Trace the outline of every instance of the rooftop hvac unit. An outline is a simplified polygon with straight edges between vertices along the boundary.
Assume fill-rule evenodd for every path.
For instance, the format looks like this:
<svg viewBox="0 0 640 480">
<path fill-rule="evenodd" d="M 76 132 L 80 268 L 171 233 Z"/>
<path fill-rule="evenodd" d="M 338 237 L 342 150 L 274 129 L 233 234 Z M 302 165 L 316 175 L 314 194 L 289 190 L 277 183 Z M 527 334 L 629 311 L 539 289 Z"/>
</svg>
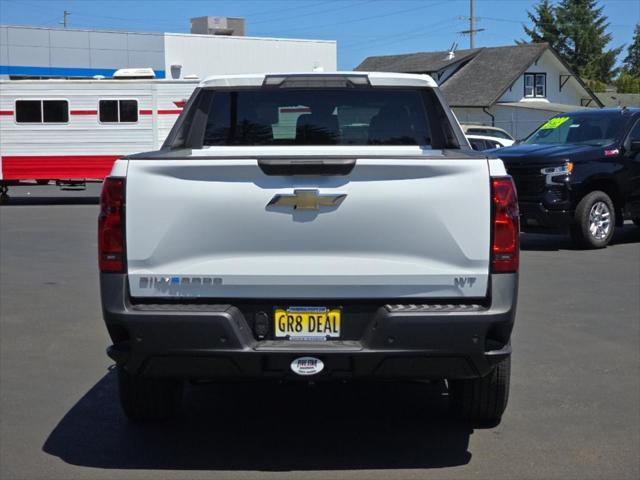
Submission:
<svg viewBox="0 0 640 480">
<path fill-rule="evenodd" d="M 155 78 L 155 71 L 151 68 L 124 68 L 116 71 L 113 75 L 113 79 L 150 79 Z"/>
<path fill-rule="evenodd" d="M 201 17 L 191 18 L 191 34 L 217 35 L 240 36 L 245 36 L 245 19 L 236 17 L 203 16 L 205 17 Z"/>
</svg>

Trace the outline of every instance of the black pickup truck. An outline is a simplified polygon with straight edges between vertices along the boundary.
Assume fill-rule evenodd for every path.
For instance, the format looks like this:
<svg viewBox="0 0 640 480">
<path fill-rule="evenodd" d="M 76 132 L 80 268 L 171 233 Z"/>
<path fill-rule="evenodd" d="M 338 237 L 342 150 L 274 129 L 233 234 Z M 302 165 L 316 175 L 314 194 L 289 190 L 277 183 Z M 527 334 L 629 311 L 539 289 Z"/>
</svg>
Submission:
<svg viewBox="0 0 640 480">
<path fill-rule="evenodd" d="M 569 231 L 575 243 L 586 248 L 603 248 L 610 242 L 616 226 L 621 226 L 627 218 L 640 227 L 640 109 L 612 109 L 586 110 L 557 115 L 543 124 L 525 140 L 517 145 L 492 151 L 502 159 L 509 174 L 514 178 L 518 193 L 522 231 L 539 232 L 559 233 Z"/>
</svg>

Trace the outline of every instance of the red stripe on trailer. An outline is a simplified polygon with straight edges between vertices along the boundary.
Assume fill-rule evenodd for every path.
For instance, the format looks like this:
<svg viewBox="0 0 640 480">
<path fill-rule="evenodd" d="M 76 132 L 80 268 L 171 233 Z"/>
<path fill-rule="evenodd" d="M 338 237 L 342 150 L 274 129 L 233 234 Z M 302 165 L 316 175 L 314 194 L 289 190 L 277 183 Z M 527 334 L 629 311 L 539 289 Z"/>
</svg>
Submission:
<svg viewBox="0 0 640 480">
<path fill-rule="evenodd" d="M 8 111 L 0 110 L 0 115 L 12 115 L 15 113 L 12 111 Z"/>
<path fill-rule="evenodd" d="M 84 155 L 80 156 L 2 156 L 2 180 L 58 179 L 102 179 L 108 175 L 112 168 L 114 161 L 121 157 L 121 155 Z"/>
<path fill-rule="evenodd" d="M 151 110 L 139 110 L 139 114 L 142 115 L 150 115 L 154 112 Z"/>
<path fill-rule="evenodd" d="M 97 115 L 97 110 L 71 110 L 70 113 L 72 115 Z"/>
<path fill-rule="evenodd" d="M 176 109 L 172 110 L 157 110 L 158 114 L 178 114 L 182 113 L 182 110 L 180 109 L 176 110 Z"/>
</svg>

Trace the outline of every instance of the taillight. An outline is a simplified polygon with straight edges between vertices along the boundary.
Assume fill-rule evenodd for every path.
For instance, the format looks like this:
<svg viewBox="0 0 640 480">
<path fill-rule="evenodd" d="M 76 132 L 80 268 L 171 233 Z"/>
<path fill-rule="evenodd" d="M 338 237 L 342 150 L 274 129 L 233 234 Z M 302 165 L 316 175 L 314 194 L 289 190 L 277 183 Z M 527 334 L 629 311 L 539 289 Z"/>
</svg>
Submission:
<svg viewBox="0 0 640 480">
<path fill-rule="evenodd" d="M 493 210 L 492 255 L 492 271 L 496 273 L 512 273 L 518 271 L 519 261 L 519 213 L 516 190 L 511 177 L 493 177 L 491 181 Z"/>
<path fill-rule="evenodd" d="M 101 195 L 101 204 L 98 225 L 98 233 L 99 267 L 101 272 L 124 272 L 124 266 L 124 179 L 115 177 L 107 177 L 104 182 Z"/>
</svg>

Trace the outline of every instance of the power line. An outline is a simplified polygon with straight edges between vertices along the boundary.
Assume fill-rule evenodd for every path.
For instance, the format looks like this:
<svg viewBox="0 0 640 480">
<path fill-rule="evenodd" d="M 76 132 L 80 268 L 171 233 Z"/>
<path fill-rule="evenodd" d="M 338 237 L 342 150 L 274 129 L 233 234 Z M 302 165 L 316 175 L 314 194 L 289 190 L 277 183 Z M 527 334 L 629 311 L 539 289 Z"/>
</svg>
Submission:
<svg viewBox="0 0 640 480">
<path fill-rule="evenodd" d="M 125 22 L 147 22 L 160 23 L 177 24 L 177 20 L 173 20 L 165 18 L 133 17 L 122 17 L 103 15 L 96 15 L 83 10 L 78 11 L 74 9 L 74 15 L 80 17 L 92 19 L 96 19 L 113 20 Z M 245 14 L 246 18 L 267 15 L 271 15 L 283 12 L 288 12 L 294 10 L 308 9 L 308 8 L 327 5 L 325 3 L 316 3 L 312 4 L 307 4 L 288 7 L 287 9 L 275 10 L 262 10 L 258 12 Z M 44 5 L 37 5 L 32 3 L 15 0 L 2 0 L 22 6 L 26 6 L 32 9 L 40 10 L 45 9 L 58 11 L 57 8 Z M 349 5 L 350 6 L 356 6 L 359 4 Z M 368 0 L 364 3 L 375 0 Z M 340 8 L 347 8 L 345 7 L 337 7 Z M 310 13 L 314 14 L 315 12 Z"/>
<path fill-rule="evenodd" d="M 307 9 L 307 8 L 326 5 L 327 1 L 319 1 L 316 3 L 310 3 L 303 4 L 300 1 L 297 6 L 291 6 L 284 9 L 277 10 L 273 10 L 272 8 L 255 12 L 248 14 L 252 17 L 267 15 L 271 16 L 271 15 L 280 13 L 285 12 L 289 12 L 295 10 Z"/>
<path fill-rule="evenodd" d="M 441 28 L 430 30 L 431 31 L 412 35 L 405 38 L 398 38 L 391 40 L 384 39 L 384 46 L 398 44 L 403 42 L 410 41 L 416 38 L 426 38 L 440 35 L 444 35 L 451 29 L 451 25 L 446 25 Z M 369 48 L 369 45 L 361 45 L 354 48 L 341 49 L 341 64 L 349 62 L 348 58 L 356 52 Z M 387 53 L 387 55 L 392 55 L 395 53 Z M 352 57 L 350 61 L 354 61 Z"/>
<path fill-rule="evenodd" d="M 337 0 L 330 8 L 326 8 L 296 15 L 289 15 L 285 17 L 275 15 L 282 12 L 289 12 L 293 10 L 304 10 L 323 6 L 326 7 L 326 3 L 317 3 L 300 5 L 294 6 L 279 10 L 262 10 L 256 13 L 245 13 L 243 16 L 248 19 L 248 28 L 265 23 L 272 23 L 278 19 L 283 19 L 287 20 L 306 17 L 331 12 L 335 12 L 368 4 L 375 2 L 380 0 L 366 0 L 356 3 L 351 3 L 344 5 L 335 5 L 343 1 Z M 154 18 L 142 18 L 128 17 L 126 18 L 113 16 L 89 14 L 88 12 L 78 11 L 74 9 L 74 16 L 89 20 L 82 22 L 77 22 L 76 25 L 86 28 L 96 24 L 91 20 L 109 20 L 115 22 L 127 24 L 138 23 L 143 21 L 148 25 L 156 25 L 160 28 L 166 28 L 167 25 L 178 25 L 179 21 L 175 20 Z M 17 4 L 31 9 L 38 10 L 44 9 L 53 10 L 58 10 L 48 6 L 40 6 L 32 3 L 15 0 L 1 0 Z M 252 17 L 268 15 L 270 16 L 255 22 L 251 21 Z M 307 29 L 309 27 L 303 27 L 295 30 Z M 278 31 L 278 36 L 282 33 Z"/>
<path fill-rule="evenodd" d="M 282 17 L 276 17 L 283 19 L 288 20 L 300 18 L 310 16 L 316 15 L 322 13 L 333 12 L 359 6 L 366 4 L 373 3 L 374 0 L 367 0 L 357 3 L 351 3 L 347 5 L 320 10 L 301 14 L 297 15 Z M 251 22 L 250 26 L 273 22 L 274 19 L 264 19 L 256 22 Z"/>
<path fill-rule="evenodd" d="M 341 47 L 341 51 L 349 51 L 356 50 L 367 47 L 374 44 L 383 43 L 389 45 L 405 41 L 414 38 L 425 37 L 435 33 L 439 33 L 445 29 L 449 29 L 454 20 L 449 18 L 427 25 L 398 34 L 392 34 L 376 40 L 360 41 L 350 44 L 345 47 Z M 436 30 L 426 30 L 434 27 L 442 27 Z M 360 48 L 359 45 L 363 45 Z"/>
<path fill-rule="evenodd" d="M 534 25 L 530 20 L 521 20 L 482 16 L 481 19 L 483 20 L 487 20 L 501 22 L 513 23 L 517 23 L 522 25 L 529 24 Z M 616 27 L 635 27 L 635 24 L 609 24 L 609 26 Z M 535 25 L 557 25 L 557 23 L 551 22 L 535 22 Z M 480 20 L 480 17 L 476 17 L 476 19 Z"/>
<path fill-rule="evenodd" d="M 316 27 L 321 28 L 325 26 L 337 26 L 371 20 L 374 19 L 392 16 L 400 14 L 419 10 L 436 6 L 443 4 L 448 3 L 448 0 L 447 0 L 426 4 L 420 6 L 402 10 L 373 15 L 366 17 L 362 17 L 355 19 L 351 19 L 338 22 L 332 22 L 330 25 L 322 24 Z M 283 32 L 278 32 L 279 35 L 302 30 L 308 30 L 310 26 L 303 26 L 293 29 L 289 29 Z"/>
</svg>

